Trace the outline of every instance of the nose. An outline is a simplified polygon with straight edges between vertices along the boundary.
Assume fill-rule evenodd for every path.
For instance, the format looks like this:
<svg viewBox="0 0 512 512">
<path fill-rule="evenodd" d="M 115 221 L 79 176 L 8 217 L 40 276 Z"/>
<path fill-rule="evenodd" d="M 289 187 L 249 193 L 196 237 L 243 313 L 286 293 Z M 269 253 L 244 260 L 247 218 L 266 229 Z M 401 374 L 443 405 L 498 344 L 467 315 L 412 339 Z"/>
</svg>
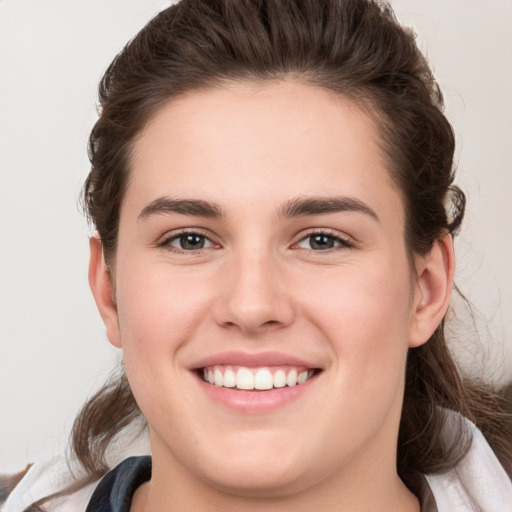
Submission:
<svg viewBox="0 0 512 512">
<path fill-rule="evenodd" d="M 283 275 L 283 270 L 276 257 L 271 254 L 260 251 L 248 251 L 252 254 L 242 254 L 234 255 L 232 261 L 226 263 L 225 273 L 222 277 L 222 286 L 214 307 L 214 314 L 216 322 L 221 326 L 238 329 L 246 335 L 251 336 L 288 326 L 294 321 L 294 309 L 291 297 L 287 291 Z"/>
</svg>

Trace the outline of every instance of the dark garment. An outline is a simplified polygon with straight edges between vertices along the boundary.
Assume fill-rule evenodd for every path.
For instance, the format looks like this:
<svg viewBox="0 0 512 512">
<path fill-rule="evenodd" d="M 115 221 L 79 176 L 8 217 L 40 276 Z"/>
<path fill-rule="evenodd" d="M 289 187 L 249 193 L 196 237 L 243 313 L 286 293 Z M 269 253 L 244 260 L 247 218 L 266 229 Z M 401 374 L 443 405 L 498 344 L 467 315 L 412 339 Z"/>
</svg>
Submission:
<svg viewBox="0 0 512 512">
<path fill-rule="evenodd" d="M 140 456 L 127 458 L 104 476 L 96 488 L 87 507 L 86 512 L 129 512 L 133 496 L 137 488 L 144 483 L 150 480 L 151 476 L 152 462 L 150 456 Z"/>
</svg>

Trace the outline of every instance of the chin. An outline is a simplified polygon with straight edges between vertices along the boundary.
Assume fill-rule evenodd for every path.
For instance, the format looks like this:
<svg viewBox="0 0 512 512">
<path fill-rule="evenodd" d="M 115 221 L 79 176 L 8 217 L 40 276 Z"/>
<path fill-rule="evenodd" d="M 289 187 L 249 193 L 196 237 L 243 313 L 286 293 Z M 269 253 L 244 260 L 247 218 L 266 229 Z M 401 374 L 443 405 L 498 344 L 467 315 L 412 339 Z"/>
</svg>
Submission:
<svg viewBox="0 0 512 512">
<path fill-rule="evenodd" d="M 289 467 L 267 463 L 263 467 L 262 465 L 250 464 L 243 467 L 238 463 L 233 468 L 225 467 L 220 471 L 206 475 L 212 487 L 219 489 L 226 493 L 243 497 L 274 498 L 291 494 L 311 485 L 310 479 L 301 473 L 299 468 Z"/>
<path fill-rule="evenodd" d="M 308 469 L 310 465 L 300 447 L 304 448 L 304 443 L 297 440 L 292 443 L 290 439 L 283 439 L 283 435 L 265 435 L 261 432 L 252 432 L 233 439 L 214 453 L 210 453 L 208 466 L 202 465 L 203 477 L 207 478 L 213 486 L 235 495 L 250 497 L 254 495 L 260 497 L 266 496 L 270 497 L 283 496 L 311 484 L 311 475 Z"/>
</svg>

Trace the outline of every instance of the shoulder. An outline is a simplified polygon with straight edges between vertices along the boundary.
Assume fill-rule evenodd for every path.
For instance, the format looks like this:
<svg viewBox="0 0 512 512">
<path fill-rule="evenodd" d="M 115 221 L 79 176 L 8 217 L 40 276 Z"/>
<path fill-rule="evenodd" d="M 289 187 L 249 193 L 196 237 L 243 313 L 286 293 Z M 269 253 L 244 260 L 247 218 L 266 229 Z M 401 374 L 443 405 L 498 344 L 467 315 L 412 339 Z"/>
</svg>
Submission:
<svg viewBox="0 0 512 512">
<path fill-rule="evenodd" d="M 19 474 L 1 478 L 2 494 L 0 504 L 1 512 L 62 512 L 72 510 L 78 512 L 85 509 L 98 482 L 92 478 L 76 464 L 70 463 L 63 455 L 52 459 L 32 464 Z"/>
<path fill-rule="evenodd" d="M 32 465 L 28 464 L 25 469 L 17 473 L 13 474 L 0 474 L 0 505 L 4 504 L 7 499 L 12 492 L 27 473 Z"/>
<path fill-rule="evenodd" d="M 55 458 L 45 462 L 34 464 L 21 473 L 0 479 L 0 484 L 3 494 L 2 512 L 70 512 L 85 512 L 89 510 L 109 512 L 113 510 L 120 512 L 129 511 L 131 501 L 136 488 L 151 478 L 151 458 L 147 456 L 138 456 L 125 459 L 100 479 L 92 479 L 78 466 L 74 467 L 63 458 Z"/>
<path fill-rule="evenodd" d="M 107 451 L 105 462 L 109 468 L 105 475 L 91 476 L 69 450 L 68 455 L 63 453 L 47 460 L 40 461 L 28 466 L 25 470 L 15 475 L 4 477 L 4 490 L 0 490 L 0 512 L 85 512 L 97 487 L 123 461 L 128 460 L 135 455 L 150 453 L 148 432 L 139 424 L 133 423 L 121 431 L 118 437 L 111 443 Z"/>
<path fill-rule="evenodd" d="M 104 476 L 95 489 L 86 512 L 98 511 L 107 512 L 129 512 L 134 494 L 138 487 L 151 479 L 152 463 L 150 456 L 134 456 L 126 459 Z"/>
<path fill-rule="evenodd" d="M 512 502 L 512 482 L 481 432 L 470 421 L 450 412 L 443 436 L 449 439 L 452 434 L 451 426 L 456 422 L 461 421 L 465 422 L 472 437 L 471 447 L 455 468 L 445 473 L 425 476 L 436 503 L 438 512 L 511 512 Z"/>
</svg>

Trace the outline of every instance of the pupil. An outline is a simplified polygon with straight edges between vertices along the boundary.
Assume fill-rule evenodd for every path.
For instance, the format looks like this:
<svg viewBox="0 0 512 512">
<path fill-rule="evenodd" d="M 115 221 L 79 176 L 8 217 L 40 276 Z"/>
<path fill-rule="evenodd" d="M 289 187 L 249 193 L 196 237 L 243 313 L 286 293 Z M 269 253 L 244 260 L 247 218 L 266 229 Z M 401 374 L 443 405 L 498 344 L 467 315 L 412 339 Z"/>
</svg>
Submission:
<svg viewBox="0 0 512 512">
<path fill-rule="evenodd" d="M 200 249 L 204 247 L 204 237 L 194 234 L 188 234 L 180 236 L 180 244 L 182 249 L 193 250 Z"/>
<path fill-rule="evenodd" d="M 311 239 L 311 247 L 314 249 L 322 250 L 329 249 L 333 247 L 334 247 L 334 242 L 333 238 L 325 235 L 314 235 Z"/>
</svg>

